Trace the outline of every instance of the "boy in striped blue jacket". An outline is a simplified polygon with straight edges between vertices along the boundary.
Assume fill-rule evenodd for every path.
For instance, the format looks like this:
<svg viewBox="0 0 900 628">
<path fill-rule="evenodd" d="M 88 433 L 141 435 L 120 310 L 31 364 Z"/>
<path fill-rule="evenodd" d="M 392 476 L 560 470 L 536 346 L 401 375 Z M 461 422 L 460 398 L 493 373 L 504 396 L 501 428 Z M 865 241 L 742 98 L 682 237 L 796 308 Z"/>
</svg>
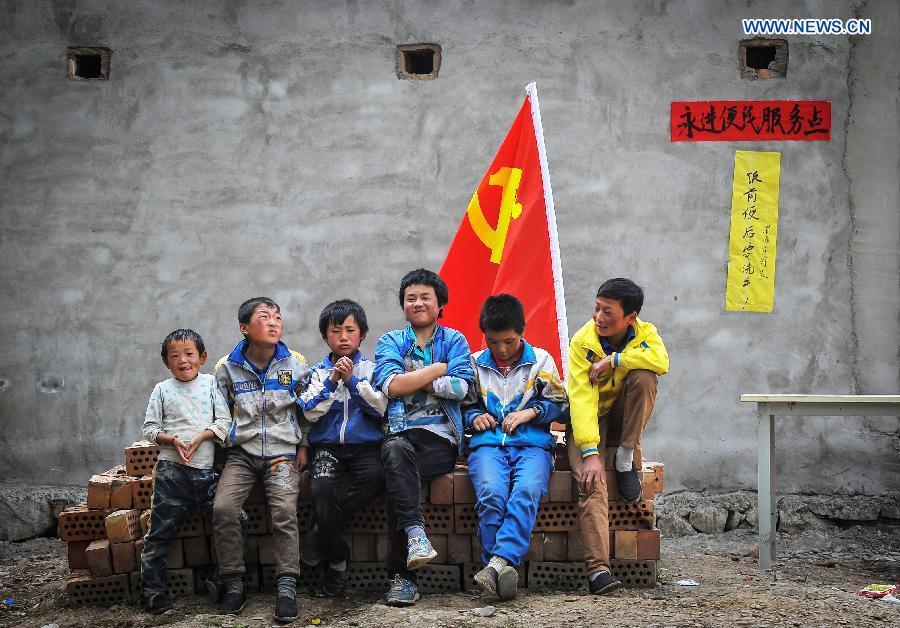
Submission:
<svg viewBox="0 0 900 628">
<path fill-rule="evenodd" d="M 474 578 L 486 592 L 504 601 L 516 596 L 518 581 L 517 567 L 528 551 L 540 500 L 546 493 L 553 462 L 555 439 L 550 432 L 551 422 L 567 422 L 568 399 L 554 360 L 546 350 L 529 345 L 522 336 L 526 327 L 522 303 L 512 295 L 503 294 L 489 297 L 483 305 L 479 321 L 488 348 L 470 356 L 476 380 L 464 402 L 463 413 L 466 428 L 473 432 L 470 442 L 469 472 L 476 494 L 476 510 L 484 567 Z"/>
<path fill-rule="evenodd" d="M 382 422 L 387 403 L 386 395 L 372 386 L 375 363 L 362 355 L 359 347 L 369 331 L 365 311 L 357 302 L 340 299 L 326 306 L 319 316 L 319 329 L 330 351 L 311 371 L 309 383 L 297 402 L 312 425 L 307 437 L 313 449 L 310 475 L 313 518 L 311 525 L 301 544 L 301 558 L 306 565 L 314 566 L 325 560 L 327 565 L 323 589 L 327 595 L 341 595 L 346 590 L 349 549 L 342 536 L 345 523 L 352 514 L 363 507 L 384 490 L 384 473 L 381 461 Z M 348 475 L 350 482 L 345 494 L 339 498 L 342 482 Z"/>
</svg>

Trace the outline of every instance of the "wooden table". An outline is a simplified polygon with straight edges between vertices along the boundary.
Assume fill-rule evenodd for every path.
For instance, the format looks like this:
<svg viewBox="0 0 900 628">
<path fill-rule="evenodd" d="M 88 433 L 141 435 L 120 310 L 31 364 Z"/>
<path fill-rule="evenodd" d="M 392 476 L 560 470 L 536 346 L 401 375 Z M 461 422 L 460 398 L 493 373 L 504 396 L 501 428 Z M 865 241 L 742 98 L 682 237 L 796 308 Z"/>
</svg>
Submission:
<svg viewBox="0 0 900 628">
<path fill-rule="evenodd" d="M 742 394 L 741 402 L 758 403 L 758 504 L 759 560 L 761 569 L 770 569 L 775 556 L 776 528 L 775 494 L 773 490 L 774 470 L 773 460 L 774 444 L 774 420 L 776 415 L 781 416 L 900 416 L 900 395 L 817 395 L 795 394 Z"/>
</svg>

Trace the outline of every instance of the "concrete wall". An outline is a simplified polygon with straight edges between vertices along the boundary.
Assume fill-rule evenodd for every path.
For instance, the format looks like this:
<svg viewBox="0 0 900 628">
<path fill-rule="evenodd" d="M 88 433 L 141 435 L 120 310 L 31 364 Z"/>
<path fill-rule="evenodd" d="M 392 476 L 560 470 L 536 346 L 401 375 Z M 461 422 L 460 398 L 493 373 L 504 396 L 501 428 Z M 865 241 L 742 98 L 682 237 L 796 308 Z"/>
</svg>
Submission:
<svg viewBox="0 0 900 628">
<path fill-rule="evenodd" d="M 0 327 L 0 477 L 81 485 L 89 474 L 121 461 L 121 448 L 138 437 L 149 390 L 168 374 L 157 356 L 160 339 L 174 327 L 191 326 L 204 334 L 213 360 L 238 340 L 236 306 L 249 296 L 270 295 L 283 306 L 288 344 L 317 360 L 324 350 L 315 325 L 320 307 L 333 298 L 352 296 L 367 306 L 373 337 L 402 323 L 395 290 L 401 274 L 417 265 L 438 269 L 474 189 L 533 80 L 538 83 L 556 204 L 571 330 L 588 319 L 597 285 L 608 276 L 631 276 L 647 289 L 643 317 L 658 324 L 673 358 L 645 444 L 651 457 L 666 461 L 668 489 L 735 489 L 755 486 L 755 410 L 738 403 L 741 392 L 887 393 L 900 391 L 898 159 L 898 8 L 894 2 L 810 2 L 791 12 L 779 2 L 472 2 L 219 2 L 3 1 L 0 16 L 0 245 L 2 252 Z M 778 422 L 780 490 L 877 492 L 900 481 L 898 419 L 828 419 Z M 734 150 L 781 150 L 782 166 L 775 310 L 771 315 L 723 311 Z M 669 106 L 674 99 L 831 99 L 834 131 L 830 142 L 670 143 Z M 741 17 L 854 17 L 873 17 L 872 36 L 789 36 L 790 62 L 785 80 L 742 80 L 736 60 Z M 438 42 L 444 61 L 436 81 L 398 81 L 393 64 L 397 43 Z M 114 51 L 109 82 L 66 81 L 64 56 L 69 45 L 106 45 Z"/>
</svg>

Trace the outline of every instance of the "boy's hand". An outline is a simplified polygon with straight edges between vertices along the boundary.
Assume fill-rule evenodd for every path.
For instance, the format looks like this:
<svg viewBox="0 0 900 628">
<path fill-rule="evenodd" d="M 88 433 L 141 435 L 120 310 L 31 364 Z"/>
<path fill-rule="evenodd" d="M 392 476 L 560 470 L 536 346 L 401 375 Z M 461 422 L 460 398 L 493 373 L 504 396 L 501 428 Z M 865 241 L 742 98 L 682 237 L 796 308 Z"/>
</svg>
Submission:
<svg viewBox="0 0 900 628">
<path fill-rule="evenodd" d="M 296 453 L 295 464 L 298 471 L 303 471 L 308 466 L 309 462 L 309 448 L 302 446 L 298 446 Z"/>
<path fill-rule="evenodd" d="M 187 446 L 188 459 L 191 459 L 199 447 L 214 434 L 210 430 L 206 430 L 193 438 Z"/>
<path fill-rule="evenodd" d="M 193 453 L 189 445 L 187 445 L 178 437 L 174 437 L 171 444 L 174 446 L 179 456 L 185 464 L 189 463 Z"/>
<path fill-rule="evenodd" d="M 480 432 L 496 428 L 498 425 L 493 416 L 487 413 L 484 413 L 477 416 L 473 421 L 473 429 Z"/>
<path fill-rule="evenodd" d="M 599 384 L 601 374 L 611 369 L 611 356 L 608 356 L 593 364 L 589 373 L 589 379 L 593 385 Z"/>
<path fill-rule="evenodd" d="M 580 483 L 580 488 L 583 493 L 588 495 L 593 493 L 598 484 L 605 484 L 605 471 L 604 460 L 598 455 L 593 455 L 584 459 Z"/>
<path fill-rule="evenodd" d="M 345 384 L 348 383 L 353 373 L 353 368 L 354 366 L 352 361 L 349 357 L 345 356 L 339 359 L 335 364 L 335 369 L 332 374 L 337 371 L 340 379 L 344 381 Z"/>
<path fill-rule="evenodd" d="M 448 364 L 443 362 L 436 362 L 428 367 L 432 369 L 436 372 L 435 379 L 439 377 L 445 376 L 448 370 Z"/>
<path fill-rule="evenodd" d="M 513 412 L 506 415 L 503 421 L 501 428 L 504 432 L 511 435 L 519 425 L 529 422 L 538 416 L 537 415 L 536 411 L 531 408 L 526 408 L 528 409 Z"/>
</svg>

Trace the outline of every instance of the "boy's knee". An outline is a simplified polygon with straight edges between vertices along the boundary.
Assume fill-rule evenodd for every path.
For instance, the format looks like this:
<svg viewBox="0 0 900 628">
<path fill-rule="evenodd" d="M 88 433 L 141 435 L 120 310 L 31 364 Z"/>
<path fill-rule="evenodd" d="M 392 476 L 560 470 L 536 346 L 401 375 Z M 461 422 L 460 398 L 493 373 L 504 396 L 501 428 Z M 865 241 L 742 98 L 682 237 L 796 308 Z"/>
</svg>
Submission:
<svg viewBox="0 0 900 628">
<path fill-rule="evenodd" d="M 216 499 L 213 504 L 212 511 L 213 521 L 239 521 L 241 514 L 241 505 L 231 500 L 220 499 Z"/>
<path fill-rule="evenodd" d="M 658 385 L 658 375 L 652 371 L 644 369 L 631 370 L 626 376 L 624 383 L 625 387 L 638 391 L 643 390 L 655 393 Z"/>
<path fill-rule="evenodd" d="M 415 449 L 412 444 L 406 439 L 402 437 L 393 437 L 384 441 L 381 448 L 381 453 L 383 465 L 387 467 L 400 461 L 411 460 L 415 460 Z"/>
</svg>

